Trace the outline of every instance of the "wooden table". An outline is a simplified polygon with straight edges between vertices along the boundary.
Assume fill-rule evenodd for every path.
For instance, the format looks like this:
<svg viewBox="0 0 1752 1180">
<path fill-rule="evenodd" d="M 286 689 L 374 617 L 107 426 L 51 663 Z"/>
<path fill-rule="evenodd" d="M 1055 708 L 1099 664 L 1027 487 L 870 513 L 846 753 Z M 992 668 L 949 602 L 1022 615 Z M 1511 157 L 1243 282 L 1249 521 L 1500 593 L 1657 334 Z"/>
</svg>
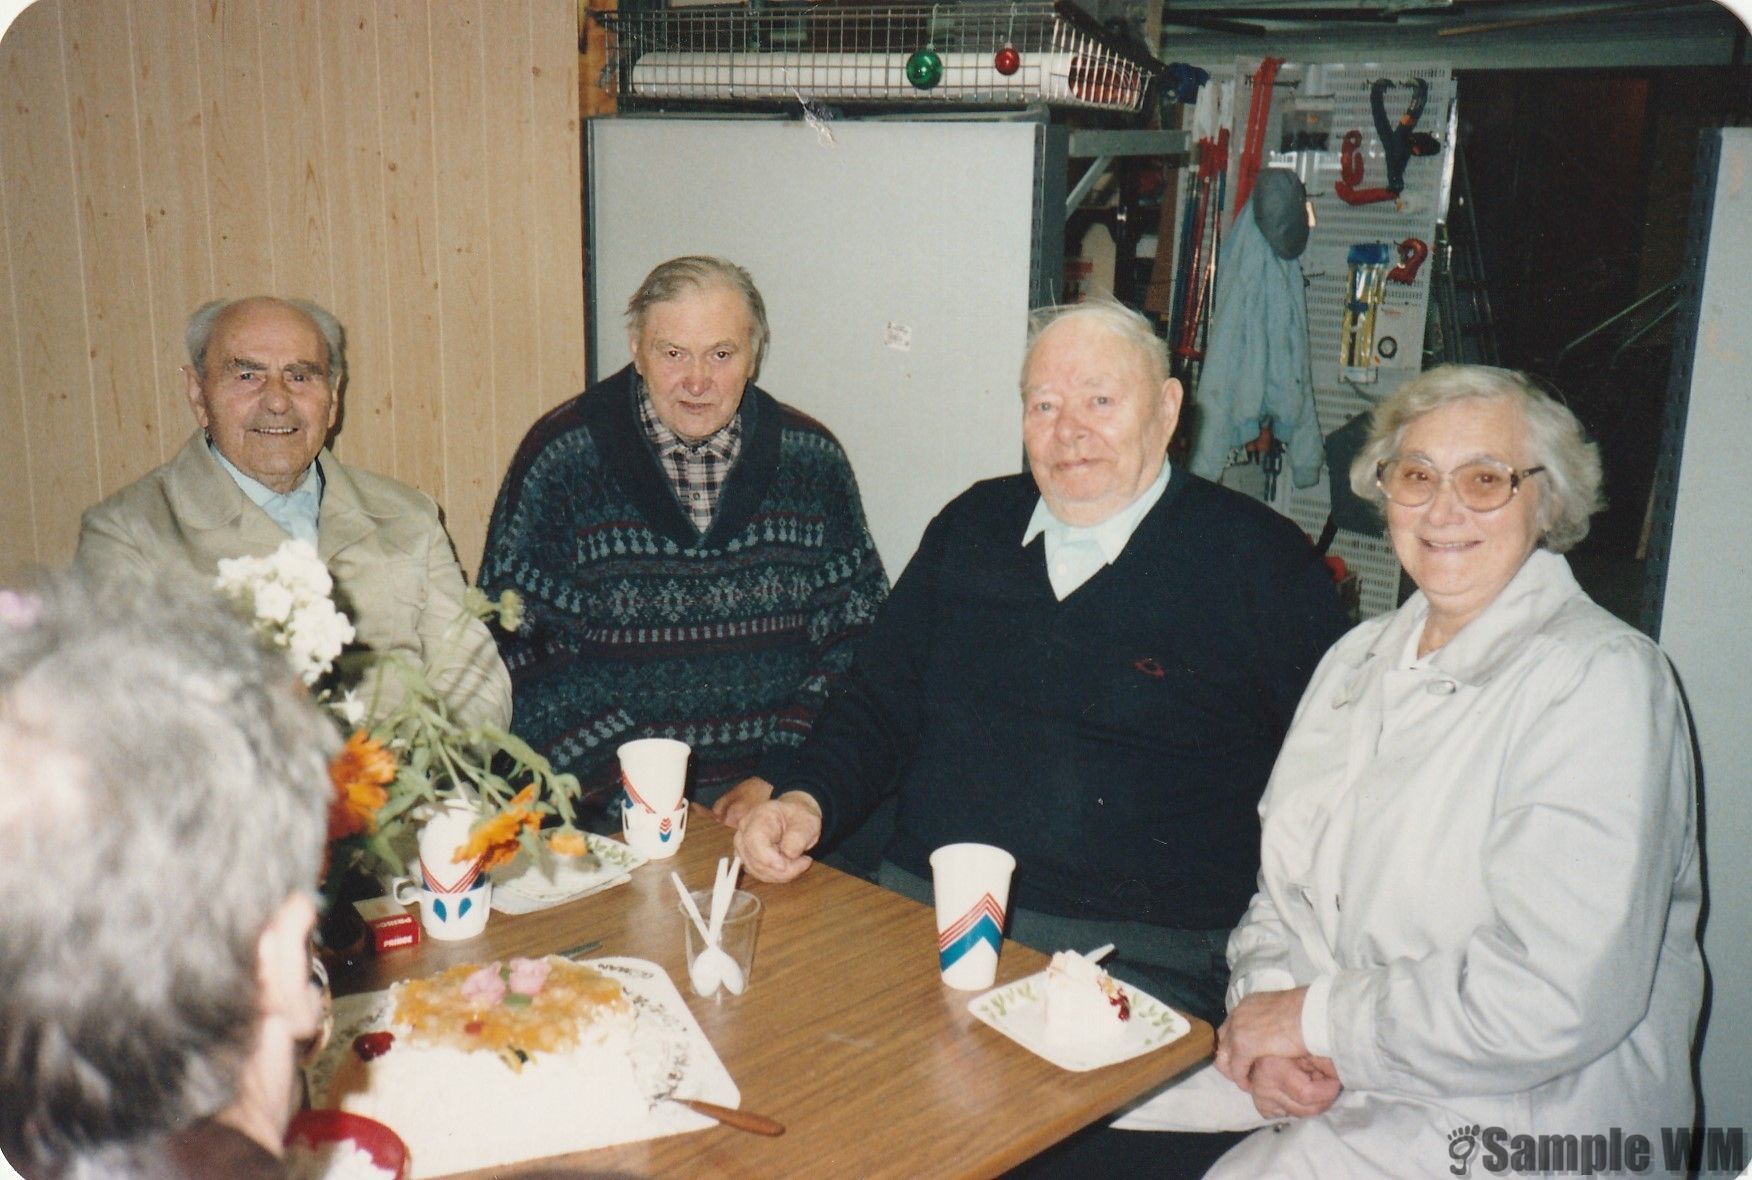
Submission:
<svg viewBox="0 0 1752 1180">
<path fill-rule="evenodd" d="M 684 845 L 674 858 L 640 867 L 627 885 L 521 918 L 494 913 L 483 936 L 457 944 L 427 940 L 336 974 L 337 994 L 374 990 L 457 963 L 550 953 L 600 938 L 598 954 L 650 959 L 668 971 L 741 1091 L 743 1108 L 774 1117 L 788 1128 L 782 1137 L 766 1138 L 723 1127 L 493 1170 L 493 1176 L 593 1173 L 712 1177 L 992 1176 L 1014 1166 L 1210 1056 L 1213 1030 L 1199 1020 L 1182 1040 L 1123 1063 L 1079 1074 L 1058 1069 L 979 1021 L 966 1008 L 972 994 L 942 986 L 936 962 L 934 917 L 929 908 L 818 863 L 786 886 L 742 879 L 765 905 L 749 987 L 741 997 L 696 998 L 687 984 L 682 923 L 669 873 L 675 868 L 690 888 L 710 888 L 717 857 L 731 854 L 731 832 L 696 806 Z M 999 985 L 1043 969 L 1047 956 L 1006 940 L 1000 958 Z"/>
</svg>

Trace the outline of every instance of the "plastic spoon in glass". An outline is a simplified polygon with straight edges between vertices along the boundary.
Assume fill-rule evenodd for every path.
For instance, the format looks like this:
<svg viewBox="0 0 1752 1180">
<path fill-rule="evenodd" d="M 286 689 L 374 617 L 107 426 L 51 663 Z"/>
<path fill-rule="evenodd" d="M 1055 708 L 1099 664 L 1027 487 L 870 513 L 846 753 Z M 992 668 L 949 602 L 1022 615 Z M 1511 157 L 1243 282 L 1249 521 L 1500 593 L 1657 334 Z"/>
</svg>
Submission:
<svg viewBox="0 0 1752 1180">
<path fill-rule="evenodd" d="M 696 993 L 702 996 L 709 996 L 715 993 L 722 980 L 722 970 L 716 959 L 709 956 L 716 948 L 709 932 L 709 926 L 677 873 L 672 871 L 671 876 L 685 912 L 694 925 L 705 947 L 689 966 L 690 981 Z"/>
<path fill-rule="evenodd" d="M 726 869 L 720 860 L 721 875 L 715 887 L 713 913 L 714 922 L 711 928 L 710 947 L 701 956 L 715 951 L 722 984 L 732 995 L 741 995 L 746 985 L 745 976 L 738 961 L 721 947 L 723 923 L 734 900 L 737 880 L 741 867 L 741 860 L 737 855 Z"/>
<path fill-rule="evenodd" d="M 730 872 L 731 866 L 721 858 L 717 867 L 711 905 L 711 917 L 705 937 L 707 943 L 689 971 L 698 991 L 702 979 L 710 985 L 700 994 L 712 994 L 720 984 L 734 995 L 740 995 L 746 983 L 740 965 L 721 945 L 722 926 L 734 895 L 734 885 Z"/>
</svg>

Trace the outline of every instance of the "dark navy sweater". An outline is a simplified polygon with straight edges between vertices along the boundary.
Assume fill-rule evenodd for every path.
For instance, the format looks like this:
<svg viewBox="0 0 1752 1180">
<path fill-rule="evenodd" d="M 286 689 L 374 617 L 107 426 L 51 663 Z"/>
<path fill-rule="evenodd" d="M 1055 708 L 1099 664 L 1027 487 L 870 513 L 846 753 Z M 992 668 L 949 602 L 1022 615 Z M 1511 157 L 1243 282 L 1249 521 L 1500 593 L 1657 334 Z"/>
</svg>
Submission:
<svg viewBox="0 0 1752 1180">
<path fill-rule="evenodd" d="M 823 806 L 825 843 L 849 830 L 887 794 L 898 791 L 897 830 L 885 854 L 897 865 L 928 879 L 930 850 L 956 840 L 995 843 L 1017 856 L 1011 904 L 1072 918 L 1129 919 L 1190 930 L 1232 927 L 1254 892 L 1259 842 L 1257 804 L 1298 700 L 1321 654 L 1348 627 L 1326 568 L 1297 527 L 1267 507 L 1176 468 L 1164 495 L 1140 523 L 1119 558 L 1059 602 L 1047 578 L 1043 538 L 1019 544 L 1039 494 L 1027 475 L 978 483 L 939 513 L 779 788 L 808 790 Z"/>
</svg>

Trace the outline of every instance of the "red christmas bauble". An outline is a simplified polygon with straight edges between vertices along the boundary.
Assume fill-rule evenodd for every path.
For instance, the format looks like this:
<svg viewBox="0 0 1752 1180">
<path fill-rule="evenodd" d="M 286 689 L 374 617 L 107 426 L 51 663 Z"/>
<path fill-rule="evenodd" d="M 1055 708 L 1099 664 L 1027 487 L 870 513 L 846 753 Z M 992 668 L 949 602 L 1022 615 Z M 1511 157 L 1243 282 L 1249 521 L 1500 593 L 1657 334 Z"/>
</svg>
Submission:
<svg viewBox="0 0 1752 1180">
<path fill-rule="evenodd" d="M 1020 69 L 1021 57 L 1018 51 L 1008 44 L 994 54 L 993 63 L 994 67 L 999 74 L 1007 77 L 1013 75 Z"/>
</svg>

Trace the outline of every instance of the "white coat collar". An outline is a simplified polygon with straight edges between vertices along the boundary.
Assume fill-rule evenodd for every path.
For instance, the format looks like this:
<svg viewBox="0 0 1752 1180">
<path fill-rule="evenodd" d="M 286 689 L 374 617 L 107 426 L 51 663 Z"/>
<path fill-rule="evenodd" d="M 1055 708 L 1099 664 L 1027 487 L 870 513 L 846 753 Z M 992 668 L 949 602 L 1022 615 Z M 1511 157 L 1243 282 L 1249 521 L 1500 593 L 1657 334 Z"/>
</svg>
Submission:
<svg viewBox="0 0 1752 1180">
<path fill-rule="evenodd" d="M 1541 548 L 1535 550 L 1499 595 L 1443 647 L 1429 657 L 1430 668 L 1461 684 L 1483 685 L 1523 650 L 1529 638 L 1581 591 L 1564 557 Z M 1422 591 L 1414 593 L 1373 635 L 1372 641 L 1344 654 L 1352 670 L 1334 703 L 1336 707 L 1359 698 L 1367 681 L 1379 671 L 1379 661 L 1394 661 L 1406 647 L 1412 634 L 1423 627 L 1430 607 Z"/>
</svg>

